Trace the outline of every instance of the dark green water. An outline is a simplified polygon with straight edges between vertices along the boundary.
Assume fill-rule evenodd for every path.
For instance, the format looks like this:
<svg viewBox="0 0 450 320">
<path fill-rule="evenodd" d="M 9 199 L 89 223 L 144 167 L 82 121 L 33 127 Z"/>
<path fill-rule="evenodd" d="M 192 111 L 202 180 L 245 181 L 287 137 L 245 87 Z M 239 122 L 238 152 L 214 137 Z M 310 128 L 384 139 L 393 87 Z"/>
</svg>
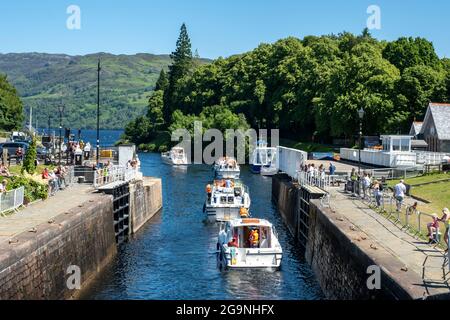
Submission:
<svg viewBox="0 0 450 320">
<path fill-rule="evenodd" d="M 257 270 L 231 271 L 222 272 L 217 269 L 215 250 L 218 231 L 218 226 L 202 223 L 205 217 L 202 208 L 205 197 L 204 190 L 206 183 L 212 179 L 211 166 L 191 166 L 185 169 L 175 168 L 162 164 L 158 154 L 141 154 L 142 170 L 146 176 L 162 177 L 163 183 L 163 195 L 164 209 L 142 230 L 127 243 L 121 246 L 115 260 L 100 277 L 85 298 L 90 299 L 268 299 L 321 299 L 323 296 L 311 270 L 303 260 L 301 254 L 294 245 L 293 241 L 271 201 L 271 179 L 250 173 L 248 168 L 244 168 L 240 178 L 249 186 L 252 203 L 251 211 L 254 216 L 268 219 L 276 226 L 284 252 L 282 269 L 278 271 Z"/>
</svg>

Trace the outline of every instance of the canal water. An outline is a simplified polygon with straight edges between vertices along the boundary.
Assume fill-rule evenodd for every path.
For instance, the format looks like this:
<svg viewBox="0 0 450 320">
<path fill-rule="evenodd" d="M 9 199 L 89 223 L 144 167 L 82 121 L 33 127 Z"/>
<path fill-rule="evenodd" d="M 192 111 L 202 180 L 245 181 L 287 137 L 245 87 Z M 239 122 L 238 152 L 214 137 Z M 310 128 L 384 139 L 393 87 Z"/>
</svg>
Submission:
<svg viewBox="0 0 450 320">
<path fill-rule="evenodd" d="M 202 210 L 205 197 L 205 185 L 212 179 L 213 173 L 211 167 L 199 165 L 182 168 L 173 167 L 162 164 L 158 154 L 140 154 L 143 175 L 161 177 L 163 185 L 163 210 L 156 216 L 136 235 L 120 247 L 118 255 L 97 280 L 84 298 L 89 299 L 150 299 L 173 300 L 184 299 L 189 300 L 202 299 L 263 299 L 310 300 L 324 298 L 311 270 L 302 257 L 271 201 L 271 178 L 251 174 L 248 168 L 244 167 L 240 177 L 249 187 L 252 201 L 251 210 L 253 216 L 269 219 L 276 226 L 284 252 L 281 271 L 258 270 L 222 271 L 217 268 L 215 251 L 218 232 L 217 225 L 203 223 L 205 216 Z"/>
</svg>

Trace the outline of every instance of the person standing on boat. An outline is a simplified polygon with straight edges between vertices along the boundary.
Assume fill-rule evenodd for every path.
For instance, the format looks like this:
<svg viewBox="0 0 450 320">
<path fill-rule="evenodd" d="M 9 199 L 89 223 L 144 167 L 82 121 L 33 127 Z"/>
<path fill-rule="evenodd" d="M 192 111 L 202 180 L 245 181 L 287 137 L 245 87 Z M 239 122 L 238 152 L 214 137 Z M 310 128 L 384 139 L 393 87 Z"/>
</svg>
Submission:
<svg viewBox="0 0 450 320">
<path fill-rule="evenodd" d="M 251 231 L 249 239 L 250 245 L 252 248 L 256 248 L 258 247 L 259 239 L 259 235 L 258 230 L 255 229 Z"/>
<path fill-rule="evenodd" d="M 232 187 L 232 183 L 231 180 L 227 179 L 225 182 L 225 187 L 227 188 L 231 188 Z"/>
<path fill-rule="evenodd" d="M 208 198 L 208 200 L 210 200 L 212 195 L 212 188 L 210 184 L 209 183 L 206 187 L 206 191 Z"/>
</svg>

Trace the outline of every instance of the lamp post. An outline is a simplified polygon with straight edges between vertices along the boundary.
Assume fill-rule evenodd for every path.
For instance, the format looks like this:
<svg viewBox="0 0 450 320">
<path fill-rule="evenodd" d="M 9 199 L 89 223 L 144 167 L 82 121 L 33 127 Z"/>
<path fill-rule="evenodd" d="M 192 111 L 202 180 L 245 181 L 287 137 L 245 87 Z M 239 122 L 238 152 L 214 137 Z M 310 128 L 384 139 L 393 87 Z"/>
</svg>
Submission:
<svg viewBox="0 0 450 320">
<path fill-rule="evenodd" d="M 365 112 L 363 108 L 362 108 L 358 110 L 359 122 L 359 149 L 359 156 L 358 171 L 359 176 L 361 172 L 361 155 L 362 137 L 362 121 L 364 117 Z"/>
<path fill-rule="evenodd" d="M 62 134 L 62 119 L 65 107 L 62 103 L 58 108 L 60 120 L 59 135 L 59 144 L 58 142 L 59 148 L 59 165 L 61 165 L 61 156 Z"/>
<path fill-rule="evenodd" d="M 101 67 L 100 58 L 98 61 L 97 77 L 98 79 L 97 96 L 97 135 L 96 154 L 96 161 L 97 167 L 99 164 L 99 157 L 100 139 L 100 135 L 99 131 L 100 123 L 100 77 Z"/>
</svg>

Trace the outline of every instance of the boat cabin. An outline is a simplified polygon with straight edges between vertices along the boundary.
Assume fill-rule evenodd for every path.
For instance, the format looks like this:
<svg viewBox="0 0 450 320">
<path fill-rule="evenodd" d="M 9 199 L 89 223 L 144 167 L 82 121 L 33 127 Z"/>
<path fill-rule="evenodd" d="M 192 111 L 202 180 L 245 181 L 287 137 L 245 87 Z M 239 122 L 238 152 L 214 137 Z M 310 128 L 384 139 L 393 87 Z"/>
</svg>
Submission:
<svg viewBox="0 0 450 320">
<path fill-rule="evenodd" d="M 223 226 L 225 232 L 226 232 L 229 242 L 229 246 L 240 248 L 272 248 L 272 225 L 264 221 L 264 220 L 247 218 L 247 219 L 238 220 L 238 223 L 228 223 Z"/>
<path fill-rule="evenodd" d="M 220 180 L 215 180 L 213 184 L 212 194 L 210 200 L 210 205 L 239 205 L 244 204 L 244 194 L 246 191 L 246 186 L 243 185 L 230 179 L 222 179 Z"/>
</svg>

